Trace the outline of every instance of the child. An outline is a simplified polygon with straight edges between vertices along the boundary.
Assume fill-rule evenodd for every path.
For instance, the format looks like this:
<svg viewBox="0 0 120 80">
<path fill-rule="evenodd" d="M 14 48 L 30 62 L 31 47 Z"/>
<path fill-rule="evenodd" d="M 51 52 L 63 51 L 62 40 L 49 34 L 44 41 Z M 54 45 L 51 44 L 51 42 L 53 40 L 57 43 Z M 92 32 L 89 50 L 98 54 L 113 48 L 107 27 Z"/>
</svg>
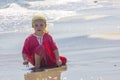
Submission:
<svg viewBox="0 0 120 80">
<path fill-rule="evenodd" d="M 45 17 L 38 13 L 34 15 L 32 19 L 32 28 L 34 28 L 34 33 L 29 35 L 26 39 L 24 43 L 23 49 L 22 50 L 22 54 L 24 62 L 23 63 L 24 65 L 28 65 L 28 61 L 29 62 L 34 66 L 35 66 L 35 69 L 40 69 L 40 67 L 53 67 L 58 66 L 58 67 L 62 65 L 65 65 L 67 60 L 65 57 L 61 56 L 59 56 L 59 53 L 58 48 L 55 43 L 51 35 L 47 32 L 46 27 L 46 21 Z"/>
</svg>

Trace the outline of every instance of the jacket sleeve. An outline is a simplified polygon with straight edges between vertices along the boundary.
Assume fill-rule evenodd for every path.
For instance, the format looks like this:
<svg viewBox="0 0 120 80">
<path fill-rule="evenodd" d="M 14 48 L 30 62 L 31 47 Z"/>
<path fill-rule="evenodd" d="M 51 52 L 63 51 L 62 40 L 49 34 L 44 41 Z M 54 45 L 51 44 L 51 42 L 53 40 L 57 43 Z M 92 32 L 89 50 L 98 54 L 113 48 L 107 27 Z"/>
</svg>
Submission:
<svg viewBox="0 0 120 80">
<path fill-rule="evenodd" d="M 30 40 L 26 39 L 23 46 L 22 50 L 22 54 L 29 54 L 29 41 Z"/>
<path fill-rule="evenodd" d="M 49 36 L 49 42 L 50 46 L 53 51 L 57 49 L 58 49 L 58 48 L 55 41 L 53 40 L 52 36 Z"/>
</svg>

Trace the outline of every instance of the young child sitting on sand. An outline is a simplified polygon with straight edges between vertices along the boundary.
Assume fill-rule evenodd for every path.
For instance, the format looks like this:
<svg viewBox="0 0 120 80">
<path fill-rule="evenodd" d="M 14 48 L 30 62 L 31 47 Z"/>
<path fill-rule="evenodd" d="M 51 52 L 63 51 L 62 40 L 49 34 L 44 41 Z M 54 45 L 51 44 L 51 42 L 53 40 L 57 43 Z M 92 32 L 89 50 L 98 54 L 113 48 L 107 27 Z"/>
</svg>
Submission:
<svg viewBox="0 0 120 80">
<path fill-rule="evenodd" d="M 23 61 L 24 59 L 23 65 L 28 65 L 28 61 L 29 62 L 34 66 L 35 66 L 35 69 L 40 69 L 42 67 L 54 67 L 64 65 L 66 64 L 66 60 L 67 60 L 65 57 L 61 56 L 59 56 L 59 53 L 58 48 L 55 43 L 55 42 L 50 34 L 47 32 L 46 27 L 47 26 L 45 17 L 39 13 L 38 13 L 34 15 L 32 19 L 32 28 L 34 29 L 34 33 L 30 34 L 26 39 L 24 43 L 24 45 L 22 51 Z"/>
</svg>

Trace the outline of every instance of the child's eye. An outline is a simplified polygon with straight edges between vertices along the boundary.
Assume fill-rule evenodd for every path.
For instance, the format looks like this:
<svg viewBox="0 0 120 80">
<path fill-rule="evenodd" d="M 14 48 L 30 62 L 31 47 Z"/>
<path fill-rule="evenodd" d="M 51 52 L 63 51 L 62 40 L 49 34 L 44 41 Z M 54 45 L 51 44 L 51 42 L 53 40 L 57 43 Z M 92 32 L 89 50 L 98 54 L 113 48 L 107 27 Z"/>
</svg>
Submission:
<svg viewBox="0 0 120 80">
<path fill-rule="evenodd" d="M 38 27 L 38 24 L 35 24 L 35 27 Z"/>
<path fill-rule="evenodd" d="M 40 24 L 40 26 L 45 26 L 42 24 Z"/>
</svg>

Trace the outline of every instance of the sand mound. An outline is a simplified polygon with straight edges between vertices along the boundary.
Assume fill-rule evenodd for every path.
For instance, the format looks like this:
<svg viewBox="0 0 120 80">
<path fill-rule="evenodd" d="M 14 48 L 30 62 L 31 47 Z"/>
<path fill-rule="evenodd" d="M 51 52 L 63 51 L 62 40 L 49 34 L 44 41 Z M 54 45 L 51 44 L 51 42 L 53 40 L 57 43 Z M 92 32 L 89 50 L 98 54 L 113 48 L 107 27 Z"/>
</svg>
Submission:
<svg viewBox="0 0 120 80">
<path fill-rule="evenodd" d="M 98 38 L 111 40 L 120 40 L 120 32 L 110 32 L 112 33 L 107 33 L 95 34 L 88 36 L 91 38 Z"/>
</svg>

